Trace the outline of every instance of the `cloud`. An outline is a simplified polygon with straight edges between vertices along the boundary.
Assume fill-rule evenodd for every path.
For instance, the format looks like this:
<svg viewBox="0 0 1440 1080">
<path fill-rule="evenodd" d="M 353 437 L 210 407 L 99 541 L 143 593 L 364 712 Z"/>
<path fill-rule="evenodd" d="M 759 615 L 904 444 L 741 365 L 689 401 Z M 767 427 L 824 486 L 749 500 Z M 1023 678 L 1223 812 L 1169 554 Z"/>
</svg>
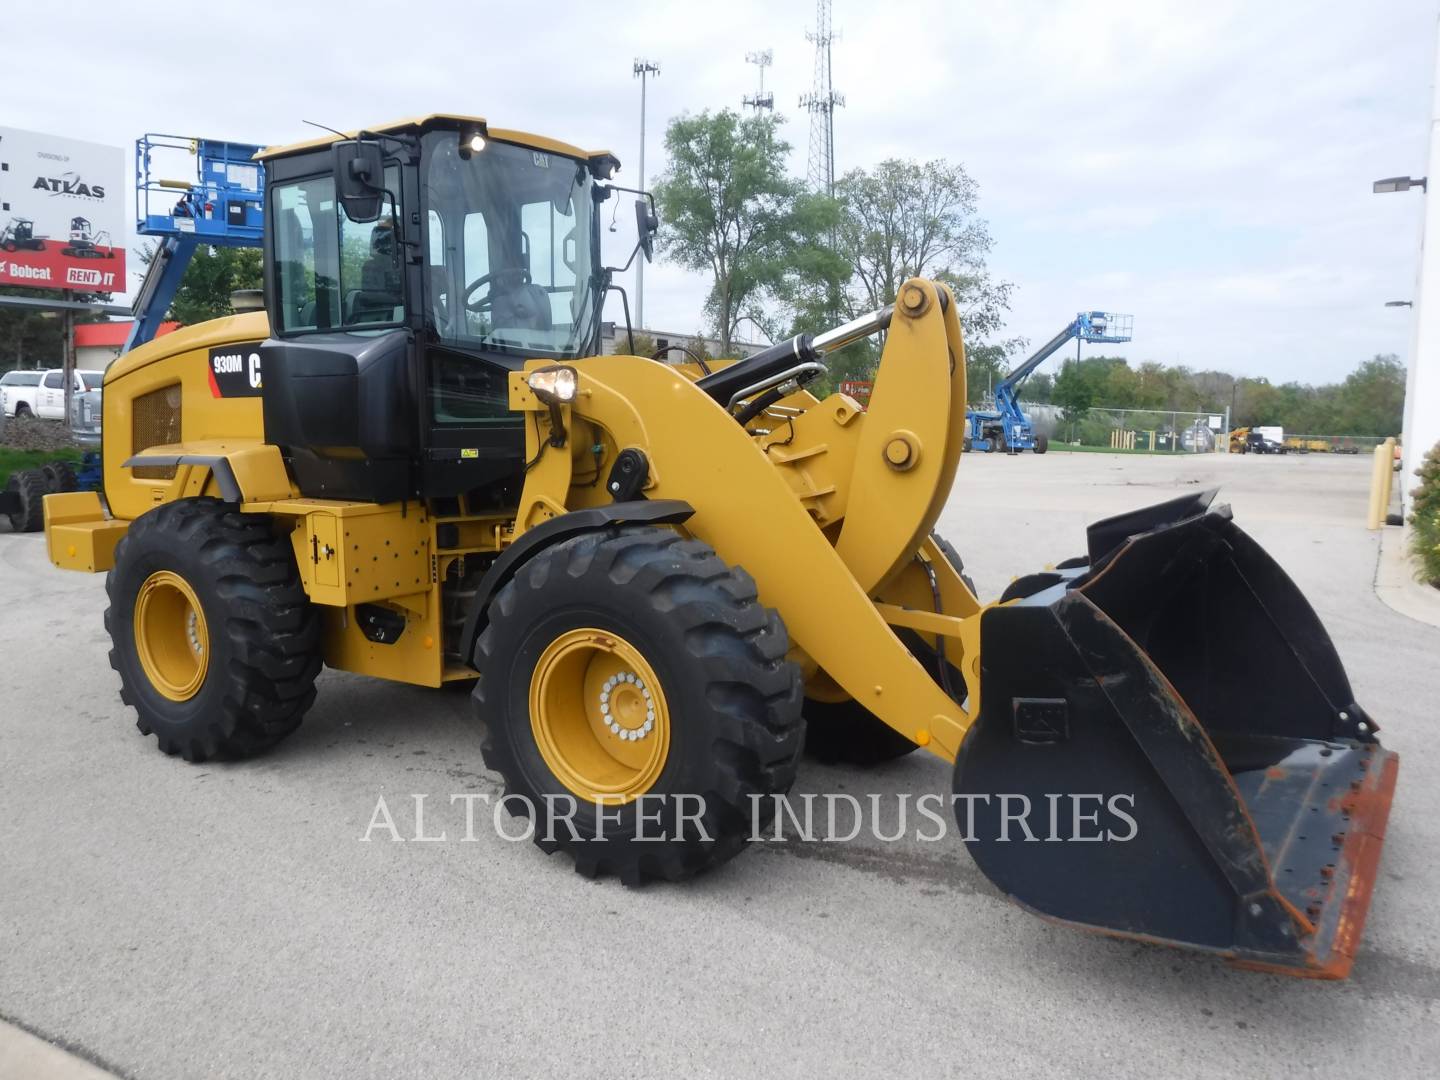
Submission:
<svg viewBox="0 0 1440 1080">
<path fill-rule="evenodd" d="M 835 0 L 834 82 L 848 102 L 836 115 L 837 162 L 842 170 L 893 156 L 961 160 L 981 185 L 981 207 L 995 239 L 991 269 L 1017 285 L 1010 332 L 1042 342 L 1081 308 L 1104 307 L 1136 315 L 1132 356 L 1288 378 L 1335 379 L 1375 351 L 1406 352 L 1410 323 L 1383 301 L 1411 296 L 1422 195 L 1371 196 L 1368 184 L 1377 176 L 1423 172 L 1436 21 L 1435 0 L 1395 0 L 1378 6 L 1328 0 L 1145 0 L 912 1 L 901 7 Z M 720 7 L 657 2 L 601 6 L 556 0 L 541 7 L 484 0 L 411 0 L 402 11 L 377 0 L 251 0 L 222 53 L 209 34 L 159 0 L 26 5 L 8 15 L 8 31 L 27 46 L 7 54 L 7 86 L 53 89 L 9 96 L 3 123 L 128 146 L 143 131 L 162 131 L 277 143 L 310 136 L 306 118 L 342 128 L 431 111 L 475 112 L 501 124 L 617 151 L 636 182 L 640 86 L 629 70 L 637 53 L 661 61 L 662 74 L 650 84 L 649 172 L 659 172 L 664 119 L 680 112 L 739 105 L 757 78 L 745 52 L 773 48 L 767 82 L 788 122 L 793 168 L 803 174 L 810 118 L 797 107 L 814 74 L 813 3 L 735 0 Z M 646 321 L 677 331 L 699 326 L 707 282 L 669 266 L 647 273 Z M 126 63 L 55 65 L 79 37 Z"/>
</svg>

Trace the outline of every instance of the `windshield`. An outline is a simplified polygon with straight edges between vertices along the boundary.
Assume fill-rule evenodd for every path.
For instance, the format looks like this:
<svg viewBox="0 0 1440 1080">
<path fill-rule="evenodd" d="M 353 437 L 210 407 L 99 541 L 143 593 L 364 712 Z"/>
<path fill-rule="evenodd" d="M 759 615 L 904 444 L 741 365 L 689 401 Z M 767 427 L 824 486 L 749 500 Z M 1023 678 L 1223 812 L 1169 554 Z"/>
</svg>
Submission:
<svg viewBox="0 0 1440 1080">
<path fill-rule="evenodd" d="M 456 132 L 436 131 L 425 135 L 422 180 L 427 201 L 426 260 L 428 270 L 427 317 L 441 340 L 464 346 L 496 349 L 524 356 L 574 358 L 588 352 L 595 326 L 592 180 L 586 163 L 560 155 L 491 140 L 478 152 L 463 155 Z"/>
</svg>

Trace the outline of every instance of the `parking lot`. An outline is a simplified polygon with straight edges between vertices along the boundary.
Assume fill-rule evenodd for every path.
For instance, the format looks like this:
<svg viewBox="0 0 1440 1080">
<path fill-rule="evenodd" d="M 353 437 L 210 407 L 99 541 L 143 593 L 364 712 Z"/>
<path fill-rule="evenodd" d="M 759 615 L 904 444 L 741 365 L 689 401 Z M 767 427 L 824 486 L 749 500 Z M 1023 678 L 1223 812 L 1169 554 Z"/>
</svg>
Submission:
<svg viewBox="0 0 1440 1080">
<path fill-rule="evenodd" d="M 1326 984 L 1235 971 L 1204 957 L 1052 927 L 1013 906 L 972 866 L 959 840 L 762 845 L 693 883 L 636 890 L 576 876 L 567 861 L 477 827 L 470 843 L 452 793 L 499 793 L 483 766 L 466 693 L 407 688 L 329 671 L 302 729 L 271 755 L 249 762 L 193 766 L 165 757 L 137 733 L 106 659 L 104 579 L 50 570 L 41 536 L 0 535 L 0 1015 L 128 1077 L 578 1074 L 601 1076 L 824 1075 L 1431 1076 L 1440 1050 L 1440 768 L 1433 750 L 1440 690 L 1440 630 L 1392 612 L 1373 593 L 1379 539 L 1364 528 L 1368 458 L 1135 455 L 968 456 L 938 528 L 962 553 L 984 599 L 995 596 L 1012 576 L 1081 552 L 1088 521 L 1218 483 L 1222 501 L 1295 578 L 1331 631 L 1358 695 L 1403 759 L 1383 863 L 1361 953 L 1348 983 Z M 949 767 L 920 754 L 869 773 L 805 764 L 799 789 L 887 795 L 947 791 Z M 361 842 L 382 793 L 403 837 L 413 837 L 415 793 L 428 795 L 425 831 L 445 842 Z"/>
</svg>

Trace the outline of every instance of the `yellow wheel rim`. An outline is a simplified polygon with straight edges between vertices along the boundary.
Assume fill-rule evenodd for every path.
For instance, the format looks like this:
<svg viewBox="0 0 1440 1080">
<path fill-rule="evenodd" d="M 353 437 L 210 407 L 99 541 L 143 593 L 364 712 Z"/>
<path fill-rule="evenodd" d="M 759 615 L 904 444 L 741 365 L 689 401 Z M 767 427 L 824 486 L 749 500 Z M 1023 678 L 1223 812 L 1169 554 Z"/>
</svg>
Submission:
<svg viewBox="0 0 1440 1080">
<path fill-rule="evenodd" d="M 667 761 L 670 739 L 670 720 L 665 696 L 658 677 L 640 652 L 621 637 L 609 631 L 585 628 L 563 633 L 544 650 L 531 676 L 529 704 L 532 732 L 543 759 L 557 779 L 573 794 L 591 802 L 626 803 L 651 790 Z"/>
<path fill-rule="evenodd" d="M 141 667 L 152 686 L 166 698 L 179 702 L 191 699 L 203 684 L 208 670 L 210 646 L 204 612 L 192 587 L 179 575 L 167 570 L 154 572 L 140 587 L 134 610 L 134 637 Z"/>
</svg>

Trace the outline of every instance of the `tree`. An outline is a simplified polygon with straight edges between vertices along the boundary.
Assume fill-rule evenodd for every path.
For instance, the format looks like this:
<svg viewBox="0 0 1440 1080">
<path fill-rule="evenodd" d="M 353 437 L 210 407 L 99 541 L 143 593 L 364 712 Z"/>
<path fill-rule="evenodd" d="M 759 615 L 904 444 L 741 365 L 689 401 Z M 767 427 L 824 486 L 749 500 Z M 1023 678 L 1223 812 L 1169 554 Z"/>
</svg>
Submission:
<svg viewBox="0 0 1440 1080">
<path fill-rule="evenodd" d="M 1079 419 L 1094 404 L 1094 389 L 1083 368 L 1081 363 L 1066 363 L 1055 380 L 1052 396 L 1053 402 L 1062 407 L 1064 418 L 1068 421 Z"/>
<path fill-rule="evenodd" d="M 791 146 L 778 136 L 782 118 L 767 115 L 739 116 L 729 109 L 675 118 L 668 124 L 665 141 L 670 163 L 653 189 L 662 221 L 657 245 L 667 259 L 693 270 L 708 271 L 713 279 L 706 305 L 723 353 L 728 355 L 739 324 L 745 318 L 766 319 L 764 302 L 800 274 L 803 261 L 820 259 L 815 223 L 824 217 L 824 206 L 804 197 L 802 184 L 788 176 L 785 165 Z"/>
<path fill-rule="evenodd" d="M 967 398 L 970 404 L 982 402 L 992 395 L 994 384 L 1003 379 L 1009 368 L 1003 345 L 967 345 L 966 354 Z"/>
<path fill-rule="evenodd" d="M 40 367 L 61 366 L 64 354 L 64 321 L 59 311 L 44 312 L 31 309 L 0 307 L 0 371 L 20 367 Z M 112 295 L 75 293 L 62 290 L 2 287 L 0 294 L 38 299 L 78 302 L 109 303 Z M 107 317 L 101 313 L 82 311 L 75 313 L 77 323 L 105 321 Z"/>
<path fill-rule="evenodd" d="M 231 314 L 231 293 L 237 290 L 260 289 L 263 281 L 262 258 L 260 249 L 201 246 L 196 250 L 167 313 L 170 318 L 187 325 Z M 148 266 L 154 258 L 156 247 L 152 244 L 141 252 L 141 262 Z"/>
<path fill-rule="evenodd" d="M 1167 404 L 1166 370 L 1163 364 L 1153 361 L 1147 361 L 1140 364 L 1136 372 L 1136 384 L 1134 390 L 1135 408 L 1154 410 L 1162 408 Z"/>
<path fill-rule="evenodd" d="M 1097 399 L 1110 408 L 1121 409 L 1128 409 L 1137 407 L 1140 378 L 1138 372 L 1133 371 L 1123 359 L 1113 357 L 1113 362 L 1106 364 L 1103 374 L 1097 373 Z"/>
<path fill-rule="evenodd" d="M 999 330 L 1008 307 L 1012 284 L 992 281 L 984 262 L 992 244 L 986 223 L 977 217 L 978 187 L 963 166 L 936 159 L 924 163 L 887 158 L 872 170 L 854 169 L 835 184 L 842 216 L 835 243 L 853 272 L 850 315 L 892 304 L 902 283 L 911 277 L 926 276 L 946 282 L 956 295 L 968 343 L 980 346 Z"/>
<path fill-rule="evenodd" d="M 1048 373 L 1038 372 L 1030 377 L 1026 382 L 1023 396 L 1027 401 L 1035 403 L 1050 403 L 1053 399 L 1054 377 Z"/>
<path fill-rule="evenodd" d="M 655 340 L 649 334 L 636 330 L 633 334 L 633 355 L 644 357 L 649 357 L 653 355 L 657 348 Z M 632 347 L 630 338 L 617 335 L 617 349 L 624 351 L 630 351 Z"/>
<path fill-rule="evenodd" d="M 1346 378 L 1339 391 L 1337 404 L 1338 422 L 1342 434 L 1360 433 L 1384 436 L 1399 435 L 1402 427 L 1406 377 L 1406 369 L 1396 355 L 1377 355 L 1362 364 Z"/>
</svg>

